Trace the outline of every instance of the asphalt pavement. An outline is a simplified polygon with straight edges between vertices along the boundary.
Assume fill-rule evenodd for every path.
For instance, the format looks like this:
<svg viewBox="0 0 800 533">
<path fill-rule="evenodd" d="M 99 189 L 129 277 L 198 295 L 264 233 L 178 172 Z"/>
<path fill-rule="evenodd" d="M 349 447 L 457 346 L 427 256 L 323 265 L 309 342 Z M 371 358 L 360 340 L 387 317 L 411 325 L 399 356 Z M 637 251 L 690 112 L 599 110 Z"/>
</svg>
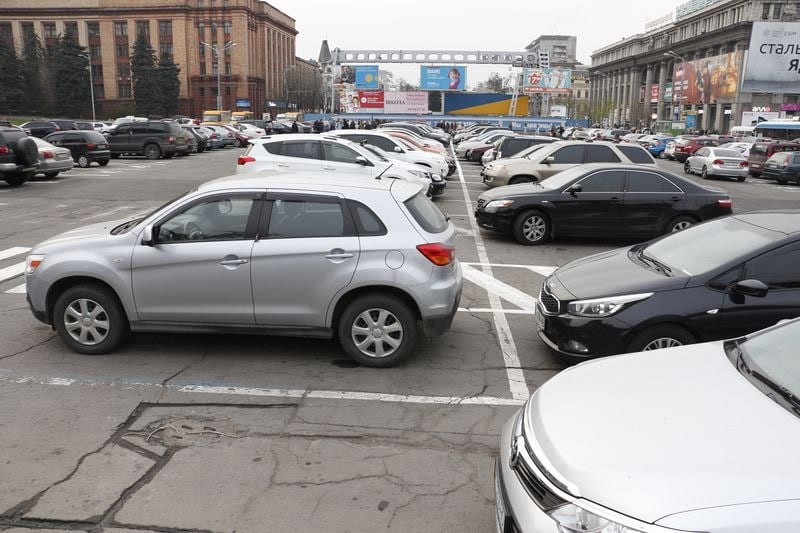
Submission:
<svg viewBox="0 0 800 533">
<path fill-rule="evenodd" d="M 560 240 L 538 247 L 519 246 L 508 236 L 478 230 L 471 215 L 472 203 L 485 188 L 479 178 L 480 165 L 462 162 L 437 203 L 458 228 L 457 255 L 464 269 L 465 291 L 451 331 L 439 338 L 420 339 L 413 355 L 397 368 L 375 369 L 352 366 L 335 341 L 223 335 L 138 334 L 113 355 L 89 356 L 72 353 L 47 326 L 33 319 L 25 301 L 22 266 L 26 252 L 41 240 L 81 225 L 143 214 L 208 180 L 234 173 L 238 148 L 167 160 L 117 159 L 104 168 L 74 169 L 54 179 L 36 179 L 19 188 L 0 187 L 0 450 L 0 529 L 115 531 L 375 531 L 493 531 L 493 465 L 500 427 L 537 387 L 564 367 L 538 339 L 533 324 L 533 306 L 545 275 L 571 260 L 630 243 L 617 241 Z M 708 182 L 731 193 L 735 211 L 797 207 L 800 188 L 752 179 L 742 183 L 719 179 Z M 658 164 L 680 173 L 680 164 L 663 161 Z"/>
</svg>

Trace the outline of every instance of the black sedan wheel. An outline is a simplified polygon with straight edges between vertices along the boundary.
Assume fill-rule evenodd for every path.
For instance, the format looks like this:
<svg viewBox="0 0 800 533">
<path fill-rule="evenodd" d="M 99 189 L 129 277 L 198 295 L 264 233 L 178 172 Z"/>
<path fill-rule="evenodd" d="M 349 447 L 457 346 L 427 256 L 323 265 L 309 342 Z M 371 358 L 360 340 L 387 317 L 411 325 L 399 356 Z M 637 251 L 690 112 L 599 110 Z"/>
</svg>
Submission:
<svg viewBox="0 0 800 533">
<path fill-rule="evenodd" d="M 665 233 L 671 233 L 681 231 L 695 224 L 696 220 L 690 217 L 686 216 L 680 216 L 670 221 L 667 227 Z"/>
<path fill-rule="evenodd" d="M 518 215 L 513 224 L 513 233 L 515 238 L 520 244 L 529 245 L 538 245 L 544 243 L 549 239 L 551 231 L 551 225 L 549 219 L 544 213 L 534 210 L 530 210 Z"/>
<path fill-rule="evenodd" d="M 629 344 L 627 352 L 633 352 L 648 351 L 692 344 L 696 342 L 693 336 L 685 329 L 679 326 L 671 324 L 663 324 L 650 327 L 635 335 Z"/>
</svg>

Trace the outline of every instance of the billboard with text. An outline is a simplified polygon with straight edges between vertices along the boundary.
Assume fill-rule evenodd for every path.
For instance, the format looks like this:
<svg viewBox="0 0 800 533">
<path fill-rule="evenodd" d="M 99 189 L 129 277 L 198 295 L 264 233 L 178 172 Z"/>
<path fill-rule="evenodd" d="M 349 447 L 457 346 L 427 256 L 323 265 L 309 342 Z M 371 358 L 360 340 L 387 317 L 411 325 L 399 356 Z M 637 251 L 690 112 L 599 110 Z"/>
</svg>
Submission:
<svg viewBox="0 0 800 533">
<path fill-rule="evenodd" d="M 528 94 L 533 93 L 570 93 L 572 83 L 571 70 L 532 68 L 526 68 L 524 74 L 524 80 L 523 91 Z"/>
<path fill-rule="evenodd" d="M 376 65 L 362 65 L 354 67 L 354 73 L 355 87 L 358 89 L 377 89 L 379 86 L 379 67 Z"/>
<path fill-rule="evenodd" d="M 420 89 L 428 91 L 451 91 L 466 90 L 466 66 L 421 66 L 420 77 Z"/>
<path fill-rule="evenodd" d="M 428 93 L 421 91 L 408 92 L 394 91 L 386 91 L 384 94 L 384 113 L 389 114 L 425 114 L 429 113 L 428 106 Z"/>
<path fill-rule="evenodd" d="M 674 66 L 672 96 L 673 101 L 677 104 L 701 104 L 725 101 L 734 101 L 739 78 L 738 64 L 741 52 L 737 51 L 685 62 L 677 61 Z"/>
<path fill-rule="evenodd" d="M 800 22 L 763 22 L 757 21 L 753 23 L 747 61 L 743 79 L 742 92 L 797 93 L 800 80 L 800 28 Z"/>
</svg>

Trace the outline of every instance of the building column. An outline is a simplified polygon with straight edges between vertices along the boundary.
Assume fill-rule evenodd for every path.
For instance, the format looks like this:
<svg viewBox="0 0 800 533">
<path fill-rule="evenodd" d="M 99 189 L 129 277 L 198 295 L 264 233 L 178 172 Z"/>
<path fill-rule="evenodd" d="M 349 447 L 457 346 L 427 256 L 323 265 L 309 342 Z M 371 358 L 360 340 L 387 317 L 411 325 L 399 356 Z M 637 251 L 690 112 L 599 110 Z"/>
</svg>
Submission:
<svg viewBox="0 0 800 533">
<path fill-rule="evenodd" d="M 748 46 L 748 41 L 740 41 L 736 43 L 735 48 L 739 53 L 739 57 L 737 63 L 737 69 L 739 80 L 731 109 L 731 117 L 730 126 L 743 125 L 741 122 L 743 104 L 745 100 L 745 93 L 741 92 L 742 83 L 744 76 L 744 63 L 745 51 Z M 748 101 L 751 100 L 751 97 L 747 97 Z"/>
<path fill-rule="evenodd" d="M 640 105 L 639 101 L 641 82 L 641 72 L 639 67 L 633 67 L 630 72 L 629 89 L 630 92 L 629 99 L 630 104 L 629 119 L 631 126 L 636 127 L 640 113 Z"/>
<path fill-rule="evenodd" d="M 652 87 L 654 80 L 654 72 L 655 64 L 649 64 L 646 69 L 645 84 L 645 91 L 642 117 L 645 124 L 649 126 L 652 121 L 651 115 L 652 103 L 651 101 Z"/>
<path fill-rule="evenodd" d="M 663 120 L 667 119 L 664 112 L 665 104 L 664 98 L 665 96 L 665 86 L 667 82 L 667 62 L 662 60 L 659 65 L 659 85 L 657 107 L 657 120 Z"/>
<path fill-rule="evenodd" d="M 622 113 L 621 108 L 623 104 L 622 92 L 622 71 L 617 70 L 615 74 L 614 83 L 614 113 L 613 120 L 614 124 L 620 124 L 621 122 Z"/>
<path fill-rule="evenodd" d="M 714 126 L 715 130 L 722 134 L 723 133 L 724 109 L 724 105 L 721 103 L 716 103 L 716 114 Z"/>
</svg>

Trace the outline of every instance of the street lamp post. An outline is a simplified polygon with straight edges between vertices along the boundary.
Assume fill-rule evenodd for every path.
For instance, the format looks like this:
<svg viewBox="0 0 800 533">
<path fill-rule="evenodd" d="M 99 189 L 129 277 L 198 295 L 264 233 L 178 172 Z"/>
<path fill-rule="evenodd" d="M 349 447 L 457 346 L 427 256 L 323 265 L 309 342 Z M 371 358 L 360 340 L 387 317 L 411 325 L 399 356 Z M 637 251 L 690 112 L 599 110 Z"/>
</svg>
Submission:
<svg viewBox="0 0 800 533">
<path fill-rule="evenodd" d="M 684 83 L 686 80 L 685 58 L 672 50 L 663 53 L 664 56 L 679 60 L 681 63 L 681 69 L 682 73 L 681 80 L 681 88 L 680 95 L 681 101 L 683 98 L 683 91 Z M 674 104 L 675 92 L 675 81 L 673 78 L 673 94 L 672 98 Z M 679 101 L 679 105 L 680 105 L 682 109 L 682 102 Z"/>
<path fill-rule="evenodd" d="M 217 63 L 217 103 L 216 107 L 218 111 L 222 109 L 221 90 L 221 81 L 222 59 L 221 53 L 223 53 L 227 50 L 238 44 L 233 41 L 229 41 L 225 42 L 221 49 L 216 43 L 209 43 L 201 41 L 201 44 L 209 48 L 216 57 Z"/>
<path fill-rule="evenodd" d="M 89 65 L 88 65 L 90 81 L 90 90 L 92 110 L 92 121 L 94 122 L 96 121 L 95 106 L 95 100 L 93 88 L 93 76 L 91 68 L 91 53 L 81 54 L 81 55 L 88 60 Z"/>
<path fill-rule="evenodd" d="M 289 93 L 287 81 L 287 74 L 289 70 L 294 69 L 297 65 L 292 65 L 284 69 L 283 76 L 284 87 L 285 97 L 285 109 L 288 113 L 289 103 Z"/>
</svg>

